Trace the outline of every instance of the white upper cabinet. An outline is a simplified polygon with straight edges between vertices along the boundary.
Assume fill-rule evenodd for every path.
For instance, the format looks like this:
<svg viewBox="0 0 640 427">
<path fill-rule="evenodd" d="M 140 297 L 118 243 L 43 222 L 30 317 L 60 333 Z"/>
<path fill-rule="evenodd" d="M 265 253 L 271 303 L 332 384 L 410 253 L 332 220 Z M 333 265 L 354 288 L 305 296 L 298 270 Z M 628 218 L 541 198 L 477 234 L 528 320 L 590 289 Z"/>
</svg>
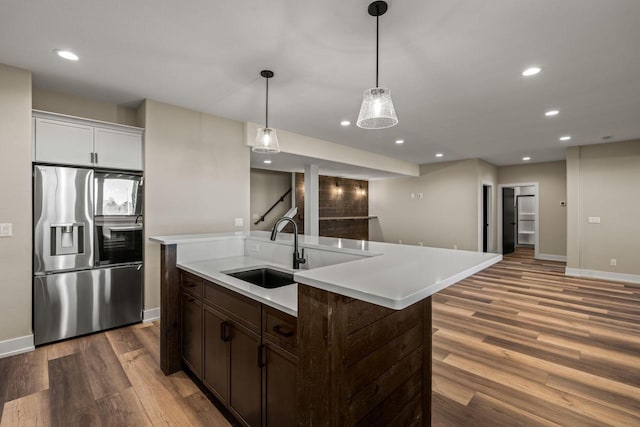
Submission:
<svg viewBox="0 0 640 427">
<path fill-rule="evenodd" d="M 94 136 L 95 138 L 95 151 L 97 155 L 96 161 L 98 166 L 120 169 L 125 169 L 142 170 L 142 135 L 129 132 L 125 132 L 108 129 L 96 128 Z"/>
<path fill-rule="evenodd" d="M 43 162 L 76 165 L 85 165 L 92 166 L 94 129 L 90 126 L 81 125 L 73 123 L 36 118 L 36 124 L 35 128 L 36 138 L 36 153 L 35 157 L 36 161 Z"/>
<path fill-rule="evenodd" d="M 34 161 L 39 162 L 119 169 L 130 170 L 143 170 L 143 129 L 138 128 L 82 119 L 34 110 Z"/>
</svg>

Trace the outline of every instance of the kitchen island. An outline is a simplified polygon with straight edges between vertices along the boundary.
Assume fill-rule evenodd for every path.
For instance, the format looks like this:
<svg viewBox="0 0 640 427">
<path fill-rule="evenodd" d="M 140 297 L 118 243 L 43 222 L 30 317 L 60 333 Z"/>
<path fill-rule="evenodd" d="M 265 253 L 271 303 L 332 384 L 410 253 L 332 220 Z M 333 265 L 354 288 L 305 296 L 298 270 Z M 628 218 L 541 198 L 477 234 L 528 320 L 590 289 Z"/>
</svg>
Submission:
<svg viewBox="0 0 640 427">
<path fill-rule="evenodd" d="M 152 241 L 162 244 L 161 315 L 161 368 L 166 375 L 185 368 L 243 425 L 429 425 L 431 400 L 431 295 L 499 261 L 500 255 L 463 251 L 300 235 L 307 262 L 301 270 L 290 270 L 293 235 L 281 234 L 272 242 L 266 232 L 155 236 Z M 270 289 L 251 284 L 229 274 L 253 268 L 264 268 L 293 273 L 296 284 Z"/>
</svg>

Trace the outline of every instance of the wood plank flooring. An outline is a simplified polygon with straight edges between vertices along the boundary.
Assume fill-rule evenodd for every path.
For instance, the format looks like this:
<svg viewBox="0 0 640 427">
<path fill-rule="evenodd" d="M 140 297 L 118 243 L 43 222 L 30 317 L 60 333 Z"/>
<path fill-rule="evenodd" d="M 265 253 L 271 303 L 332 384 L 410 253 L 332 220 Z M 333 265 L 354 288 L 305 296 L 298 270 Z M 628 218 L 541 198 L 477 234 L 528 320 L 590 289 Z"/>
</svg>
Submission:
<svg viewBox="0 0 640 427">
<path fill-rule="evenodd" d="M 182 371 L 165 377 L 159 369 L 159 322 L 136 325 L 40 347 L 33 352 L 0 360 L 0 427 L 27 426 L 77 427 L 98 426 L 226 426 L 230 425 L 216 408 Z"/>
<path fill-rule="evenodd" d="M 640 426 L 640 286 L 606 281 L 564 277 L 564 263 L 534 261 L 532 251 L 520 249 L 502 262 L 451 287 L 433 297 L 433 389 L 432 422 L 434 426 Z M 228 422 L 183 372 L 166 377 L 159 370 L 159 328 L 157 322 L 128 327 L 41 347 L 32 352 L 0 360 L 0 426 L 229 426 Z"/>
<path fill-rule="evenodd" d="M 640 286 L 614 282 L 564 277 L 564 263 L 533 260 L 533 250 L 519 248 L 515 253 L 504 257 L 504 261 L 469 278 L 437 294 L 433 299 L 433 426 L 640 426 Z"/>
</svg>

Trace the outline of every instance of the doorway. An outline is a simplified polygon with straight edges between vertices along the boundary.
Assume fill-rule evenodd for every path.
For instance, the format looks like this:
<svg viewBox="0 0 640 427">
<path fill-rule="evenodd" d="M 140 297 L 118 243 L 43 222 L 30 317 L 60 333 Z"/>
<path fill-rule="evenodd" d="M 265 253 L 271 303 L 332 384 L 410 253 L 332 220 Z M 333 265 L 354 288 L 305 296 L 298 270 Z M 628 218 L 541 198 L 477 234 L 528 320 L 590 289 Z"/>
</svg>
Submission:
<svg viewBox="0 0 640 427">
<path fill-rule="evenodd" d="M 534 248 L 534 257 L 538 259 L 539 251 L 539 222 L 538 214 L 539 204 L 538 200 L 539 192 L 539 187 L 537 182 L 505 184 L 498 185 L 498 252 L 504 254 L 512 253 L 520 245 Z"/>
<path fill-rule="evenodd" d="M 482 209 L 482 251 L 486 253 L 489 251 L 490 228 L 491 202 L 491 193 L 492 187 L 489 185 L 483 184 Z"/>
<path fill-rule="evenodd" d="M 505 254 L 513 253 L 515 250 L 515 228 L 516 224 L 515 219 L 515 192 L 514 188 L 502 188 L 502 249 L 503 247 L 502 253 Z"/>
</svg>

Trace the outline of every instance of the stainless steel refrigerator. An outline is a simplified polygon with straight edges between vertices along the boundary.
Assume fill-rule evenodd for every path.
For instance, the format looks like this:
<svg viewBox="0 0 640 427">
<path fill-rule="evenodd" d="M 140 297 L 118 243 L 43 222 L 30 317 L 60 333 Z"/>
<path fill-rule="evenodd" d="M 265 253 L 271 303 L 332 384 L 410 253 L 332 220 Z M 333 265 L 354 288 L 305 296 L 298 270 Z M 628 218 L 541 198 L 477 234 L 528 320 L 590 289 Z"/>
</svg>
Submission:
<svg viewBox="0 0 640 427">
<path fill-rule="evenodd" d="M 69 167 L 34 165 L 34 199 L 33 316 L 34 340 L 37 345 L 137 322 L 142 320 L 142 252 L 141 177 Z M 104 211 L 115 207 L 118 215 L 103 215 Z M 103 254 L 102 259 L 95 260 L 97 254 Z M 100 199 L 94 197 L 98 191 Z"/>
</svg>

